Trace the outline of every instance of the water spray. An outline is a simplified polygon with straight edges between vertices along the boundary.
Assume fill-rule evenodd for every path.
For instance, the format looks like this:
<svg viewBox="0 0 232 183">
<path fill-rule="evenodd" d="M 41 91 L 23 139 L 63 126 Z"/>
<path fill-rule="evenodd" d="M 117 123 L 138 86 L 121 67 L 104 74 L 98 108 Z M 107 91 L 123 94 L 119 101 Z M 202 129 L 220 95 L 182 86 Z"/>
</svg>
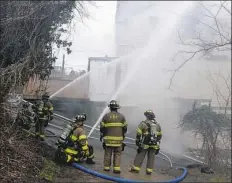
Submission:
<svg viewBox="0 0 232 183">
<path fill-rule="evenodd" d="M 152 36 L 149 37 L 151 38 L 148 43 L 147 46 L 143 50 L 141 56 L 135 60 L 133 61 L 136 61 L 135 64 L 133 65 L 133 68 L 121 85 L 119 87 L 115 94 L 111 97 L 111 100 L 116 99 L 121 91 L 125 88 L 131 79 L 137 71 L 137 70 L 141 69 L 138 66 L 139 66 L 144 63 L 143 62 L 141 62 L 142 59 L 146 60 L 144 57 L 146 58 L 147 55 L 154 54 L 154 49 L 156 53 L 158 52 L 158 49 L 155 49 L 153 48 L 153 49 L 149 49 L 149 48 L 152 48 L 154 41 L 162 43 L 163 40 L 166 40 L 166 38 L 168 38 L 169 34 L 172 32 L 170 30 L 172 30 L 173 29 L 178 18 L 180 18 L 180 17 L 176 18 L 176 21 L 174 22 L 171 20 L 169 19 L 170 20 L 164 23 L 163 24 L 165 28 L 165 29 L 162 30 L 165 31 L 162 33 L 162 36 L 156 37 L 156 34 L 153 33 Z M 97 121 L 87 136 L 90 137 L 93 132 L 97 126 L 99 125 L 103 117 L 107 113 L 108 110 L 108 107 L 105 108 L 99 117 Z M 187 4 L 188 3 L 189 4 L 189 2 L 185 2 L 185 3 L 181 2 L 183 7 L 183 4 L 184 4 L 184 8 L 180 10 L 182 10 L 182 12 L 178 14 L 183 14 L 186 10 L 189 7 L 185 5 L 185 3 Z M 149 51 L 147 52 L 144 51 L 148 49 Z M 162 27 L 162 26 L 158 26 L 158 27 Z M 190 2 L 192 4 L 192 2 Z M 179 6 L 177 6 L 179 8 Z M 162 23 L 162 21 L 161 22 Z"/>
<path fill-rule="evenodd" d="M 79 80 L 87 76 L 88 74 L 89 76 L 89 72 L 86 73 L 79 77 L 75 79 L 60 89 L 55 92 L 55 93 L 50 96 L 50 100 L 51 99 L 66 88 L 73 84 L 74 83 L 78 80 Z"/>
<path fill-rule="evenodd" d="M 115 65 L 120 62 L 128 59 L 130 60 L 132 58 L 136 57 L 137 54 L 143 52 L 144 52 L 145 49 L 143 48 L 137 48 L 135 49 L 130 53 L 120 58 L 116 59 L 112 62 L 105 64 L 99 68 L 102 69 L 109 67 L 112 67 L 112 65 Z M 50 96 L 50 100 L 51 99 L 68 87 L 82 79 L 89 76 L 91 73 L 91 71 L 88 72 L 81 76 L 75 79 L 63 87 L 58 90 L 53 94 Z M 142 13 L 138 15 L 134 16 L 134 18 L 141 18 Z M 167 12 L 171 12 L 173 13 L 172 9 L 169 9 L 168 7 Z M 177 15 L 181 15 L 181 13 L 174 13 Z"/>
<path fill-rule="evenodd" d="M 131 53 L 127 55 L 122 57 L 123 58 L 118 58 L 116 59 L 112 62 L 107 63 L 103 65 L 99 68 L 99 70 L 104 69 L 108 67 L 112 67 L 123 60 L 125 60 L 130 59 L 133 55 L 133 57 L 137 54 L 141 52 L 143 50 L 140 48 L 138 48 Z M 67 88 L 76 82 L 78 82 L 78 81 L 83 79 L 84 78 L 89 76 L 93 70 L 92 70 L 88 72 L 87 72 L 81 76 L 79 77 L 78 77 L 63 87 L 58 90 L 53 94 L 50 96 L 50 100 L 51 99 L 57 95 L 65 89 Z"/>
</svg>

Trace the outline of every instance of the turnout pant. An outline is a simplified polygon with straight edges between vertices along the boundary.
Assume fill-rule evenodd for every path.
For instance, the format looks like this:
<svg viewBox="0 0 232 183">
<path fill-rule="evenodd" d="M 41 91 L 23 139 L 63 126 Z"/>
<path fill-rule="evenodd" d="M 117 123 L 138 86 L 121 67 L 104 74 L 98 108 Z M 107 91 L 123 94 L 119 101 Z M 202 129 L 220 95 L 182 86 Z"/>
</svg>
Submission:
<svg viewBox="0 0 232 183">
<path fill-rule="evenodd" d="M 45 120 L 44 119 L 41 119 L 37 120 L 37 121 L 35 125 L 35 128 L 36 136 L 39 136 L 41 138 L 45 138 L 45 130 L 44 126 Z"/>
<path fill-rule="evenodd" d="M 94 157 L 94 151 L 93 146 L 89 145 L 88 146 L 88 151 L 87 158 L 89 159 L 93 159 Z"/>
<path fill-rule="evenodd" d="M 72 162 L 79 162 L 84 159 L 86 158 L 89 159 L 93 159 L 94 157 L 94 150 L 92 146 L 90 145 L 88 145 L 88 153 L 84 152 L 85 151 L 80 151 L 74 148 L 70 147 L 66 148 L 64 151 L 65 155 L 66 153 L 65 160 L 63 160 L 67 163 Z M 83 153 L 85 154 L 82 154 Z"/>
<path fill-rule="evenodd" d="M 152 173 L 154 167 L 155 155 L 156 150 L 153 148 L 150 148 L 146 149 L 141 149 L 141 151 L 136 154 L 134 161 L 134 163 L 131 169 L 136 172 L 139 172 L 143 162 L 146 155 L 147 153 L 147 157 L 146 172 L 148 173 Z"/>
<path fill-rule="evenodd" d="M 120 168 L 121 158 L 122 147 L 121 146 L 119 147 L 115 147 L 107 146 L 105 147 L 104 156 L 104 170 L 110 170 L 111 164 L 111 159 L 113 154 L 113 170 L 116 172 L 120 172 Z"/>
</svg>

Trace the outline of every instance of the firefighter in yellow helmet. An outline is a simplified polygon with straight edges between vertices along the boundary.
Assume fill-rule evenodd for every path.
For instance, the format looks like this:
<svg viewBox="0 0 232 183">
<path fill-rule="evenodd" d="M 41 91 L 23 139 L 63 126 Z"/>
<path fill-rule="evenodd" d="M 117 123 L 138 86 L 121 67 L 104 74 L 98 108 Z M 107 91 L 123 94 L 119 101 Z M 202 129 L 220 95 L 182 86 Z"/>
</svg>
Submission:
<svg viewBox="0 0 232 183">
<path fill-rule="evenodd" d="M 85 159 L 87 164 L 96 164 L 93 160 L 94 156 L 94 151 L 92 146 L 88 144 L 87 136 L 83 127 L 84 122 L 86 119 L 86 114 L 78 114 L 75 119 L 75 120 L 74 124 L 70 125 L 68 125 L 59 139 L 57 144 L 58 146 L 58 150 L 56 156 L 57 160 L 63 163 L 81 162 Z"/>
<path fill-rule="evenodd" d="M 35 128 L 36 136 L 42 140 L 44 140 L 45 136 L 45 130 L 44 128 L 48 122 L 49 121 L 53 119 L 53 107 L 52 103 L 47 99 L 49 99 L 49 95 L 46 93 L 42 96 L 42 100 L 41 100 L 36 104 L 35 108 L 35 112 L 36 112 L 38 116 L 38 120 L 36 122 Z"/>
<path fill-rule="evenodd" d="M 159 148 L 160 141 L 162 137 L 161 127 L 157 122 L 155 119 L 155 115 L 153 111 L 151 110 L 147 110 L 144 114 L 146 118 L 146 120 L 141 122 L 138 126 L 137 131 L 136 140 L 136 144 L 138 148 L 136 156 L 134 160 L 134 164 L 129 168 L 130 172 L 139 173 L 141 166 L 146 155 L 147 153 L 147 159 L 146 172 L 148 176 L 152 173 L 154 165 L 155 157 L 159 152 L 160 146 Z"/>
<path fill-rule="evenodd" d="M 104 140 L 103 144 L 104 152 L 104 171 L 110 171 L 112 153 L 113 155 L 113 172 L 115 173 L 119 173 L 121 172 L 120 168 L 121 158 L 121 152 L 123 151 L 124 147 L 123 141 L 125 137 L 125 133 L 127 132 L 127 123 L 125 118 L 123 114 L 119 113 L 117 110 L 120 108 L 118 103 L 114 100 L 113 100 L 109 103 L 108 107 L 110 108 L 110 112 L 104 115 L 104 116 L 100 125 L 100 133 L 101 133 L 100 137 L 100 141 Z"/>
</svg>

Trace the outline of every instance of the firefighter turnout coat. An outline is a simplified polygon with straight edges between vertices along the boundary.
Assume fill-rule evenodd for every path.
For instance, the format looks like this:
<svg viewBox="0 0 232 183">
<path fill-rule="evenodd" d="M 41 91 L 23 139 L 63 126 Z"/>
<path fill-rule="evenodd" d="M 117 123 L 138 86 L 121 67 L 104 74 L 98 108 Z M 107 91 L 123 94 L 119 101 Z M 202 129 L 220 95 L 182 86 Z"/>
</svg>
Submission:
<svg viewBox="0 0 232 183">
<path fill-rule="evenodd" d="M 108 171 L 109 169 L 110 171 L 111 162 L 111 158 L 112 154 L 114 154 L 113 165 L 114 172 L 120 172 L 120 165 L 121 159 L 122 145 L 125 135 L 127 131 L 127 123 L 125 118 L 124 115 L 116 111 L 113 111 L 108 113 L 104 116 L 100 125 L 100 131 L 104 141 L 104 147 L 105 151 L 104 156 L 104 170 Z"/>
</svg>

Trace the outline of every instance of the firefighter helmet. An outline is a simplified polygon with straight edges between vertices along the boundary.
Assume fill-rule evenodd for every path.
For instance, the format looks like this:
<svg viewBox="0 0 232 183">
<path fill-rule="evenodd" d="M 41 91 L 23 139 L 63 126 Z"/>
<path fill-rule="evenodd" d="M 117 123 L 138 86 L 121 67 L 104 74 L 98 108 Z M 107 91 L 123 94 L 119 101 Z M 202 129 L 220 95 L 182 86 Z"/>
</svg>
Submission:
<svg viewBox="0 0 232 183">
<path fill-rule="evenodd" d="M 48 100 L 50 96 L 49 95 L 47 92 L 46 93 L 42 95 L 42 100 Z"/>
<path fill-rule="evenodd" d="M 86 114 L 78 114 L 77 116 L 76 114 L 75 121 L 77 122 L 81 122 L 85 121 L 87 117 Z"/>
<path fill-rule="evenodd" d="M 153 111 L 152 110 L 148 110 L 144 112 L 144 115 L 150 120 L 151 120 L 155 119 L 155 115 Z"/>
<path fill-rule="evenodd" d="M 116 100 L 111 100 L 108 106 L 110 109 L 119 109 L 120 107 Z"/>
</svg>

